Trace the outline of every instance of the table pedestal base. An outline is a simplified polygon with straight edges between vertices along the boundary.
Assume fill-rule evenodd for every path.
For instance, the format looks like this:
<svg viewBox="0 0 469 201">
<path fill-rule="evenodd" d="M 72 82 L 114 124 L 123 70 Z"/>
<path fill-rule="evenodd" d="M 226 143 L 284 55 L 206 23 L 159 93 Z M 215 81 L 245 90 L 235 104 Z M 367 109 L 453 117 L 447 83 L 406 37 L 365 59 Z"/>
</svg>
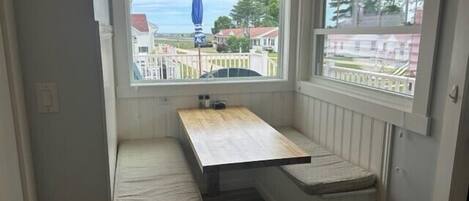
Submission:
<svg viewBox="0 0 469 201">
<path fill-rule="evenodd" d="M 220 192 L 219 179 L 219 171 L 217 170 L 213 170 L 215 171 L 209 171 L 205 173 L 205 175 L 207 179 L 207 196 L 210 197 L 214 197 L 218 196 Z"/>
</svg>

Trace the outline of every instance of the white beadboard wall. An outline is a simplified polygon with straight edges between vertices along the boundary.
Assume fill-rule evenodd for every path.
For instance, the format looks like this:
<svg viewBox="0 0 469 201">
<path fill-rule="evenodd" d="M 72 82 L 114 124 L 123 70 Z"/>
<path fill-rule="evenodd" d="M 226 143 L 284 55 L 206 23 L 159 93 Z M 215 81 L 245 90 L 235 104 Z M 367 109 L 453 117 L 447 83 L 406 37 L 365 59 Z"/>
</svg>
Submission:
<svg viewBox="0 0 469 201">
<path fill-rule="evenodd" d="M 172 97 L 157 97 L 135 98 L 118 98 L 117 105 L 118 136 L 120 140 L 145 139 L 169 136 L 176 137 L 180 136 L 179 121 L 176 111 L 179 108 L 184 108 L 197 107 L 198 103 L 197 96 L 176 96 Z M 293 92 L 271 92 L 267 93 L 253 93 L 217 95 L 211 95 L 211 99 L 226 100 L 229 105 L 239 105 L 246 106 L 263 119 L 270 124 L 274 126 L 287 126 L 292 124 L 293 110 Z"/>
<path fill-rule="evenodd" d="M 294 127 L 306 135 L 314 141 L 322 145 L 334 153 L 355 164 L 372 171 L 378 175 L 380 184 L 378 189 L 382 189 L 384 185 L 382 178 L 385 145 L 386 129 L 386 122 L 363 114 L 358 111 L 354 111 L 297 92 L 294 99 Z"/>
</svg>

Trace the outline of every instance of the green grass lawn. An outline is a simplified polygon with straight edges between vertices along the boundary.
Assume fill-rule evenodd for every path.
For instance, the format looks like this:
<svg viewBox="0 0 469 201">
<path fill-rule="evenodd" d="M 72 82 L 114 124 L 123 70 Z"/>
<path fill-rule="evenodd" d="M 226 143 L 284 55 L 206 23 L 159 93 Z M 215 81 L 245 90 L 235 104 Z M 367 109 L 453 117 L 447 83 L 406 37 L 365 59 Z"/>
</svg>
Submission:
<svg viewBox="0 0 469 201">
<path fill-rule="evenodd" d="M 192 40 L 183 39 L 179 40 L 156 39 L 155 42 L 158 44 L 165 44 L 170 45 L 177 48 L 184 49 L 192 49 L 194 48 L 194 44 Z"/>
<path fill-rule="evenodd" d="M 201 52 L 206 53 L 218 53 L 215 48 L 211 48 L 207 47 L 208 48 L 201 48 Z M 193 48 L 189 50 L 195 51 L 199 51 L 198 50 L 197 48 Z"/>
</svg>

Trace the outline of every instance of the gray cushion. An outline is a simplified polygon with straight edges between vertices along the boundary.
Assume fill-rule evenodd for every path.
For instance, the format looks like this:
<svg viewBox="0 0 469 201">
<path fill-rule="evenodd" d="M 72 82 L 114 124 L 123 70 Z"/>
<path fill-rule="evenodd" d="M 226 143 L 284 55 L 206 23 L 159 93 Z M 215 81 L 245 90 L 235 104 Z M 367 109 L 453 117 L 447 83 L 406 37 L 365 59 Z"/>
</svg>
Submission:
<svg viewBox="0 0 469 201">
<path fill-rule="evenodd" d="M 341 158 L 323 148 L 292 128 L 281 128 L 279 131 L 304 150 L 312 155 L 311 163 L 309 164 L 292 165 L 282 166 L 281 169 L 305 192 L 312 195 L 336 193 L 367 189 L 374 186 L 376 182 L 376 176 L 372 173 Z"/>
<path fill-rule="evenodd" d="M 161 139 L 130 141 L 122 142 L 119 147 L 116 175 L 116 179 L 114 199 L 116 201 L 201 201 L 201 195 L 185 159 L 184 154 L 179 143 L 176 139 L 168 138 L 159 138 Z"/>
</svg>

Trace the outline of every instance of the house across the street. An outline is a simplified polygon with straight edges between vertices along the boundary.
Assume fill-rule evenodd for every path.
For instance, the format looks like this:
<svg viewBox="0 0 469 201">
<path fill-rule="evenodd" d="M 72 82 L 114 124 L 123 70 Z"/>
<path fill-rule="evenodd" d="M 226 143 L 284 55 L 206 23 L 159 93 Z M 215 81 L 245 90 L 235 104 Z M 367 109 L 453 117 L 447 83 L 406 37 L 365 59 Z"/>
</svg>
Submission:
<svg viewBox="0 0 469 201">
<path fill-rule="evenodd" d="M 278 52 L 278 27 L 256 27 L 254 28 L 244 28 L 222 29 L 218 33 L 214 35 L 214 40 L 216 45 L 225 44 L 230 37 L 235 37 L 239 38 L 244 37 L 250 37 L 250 41 L 253 49 L 259 49 L 267 51 Z"/>
<path fill-rule="evenodd" d="M 154 47 L 154 39 L 155 35 L 158 30 L 157 26 L 149 22 L 145 14 L 131 14 L 131 21 L 132 29 L 131 27 L 132 41 L 132 48 L 134 56 L 139 55 L 145 55 L 149 53 Z"/>
</svg>

